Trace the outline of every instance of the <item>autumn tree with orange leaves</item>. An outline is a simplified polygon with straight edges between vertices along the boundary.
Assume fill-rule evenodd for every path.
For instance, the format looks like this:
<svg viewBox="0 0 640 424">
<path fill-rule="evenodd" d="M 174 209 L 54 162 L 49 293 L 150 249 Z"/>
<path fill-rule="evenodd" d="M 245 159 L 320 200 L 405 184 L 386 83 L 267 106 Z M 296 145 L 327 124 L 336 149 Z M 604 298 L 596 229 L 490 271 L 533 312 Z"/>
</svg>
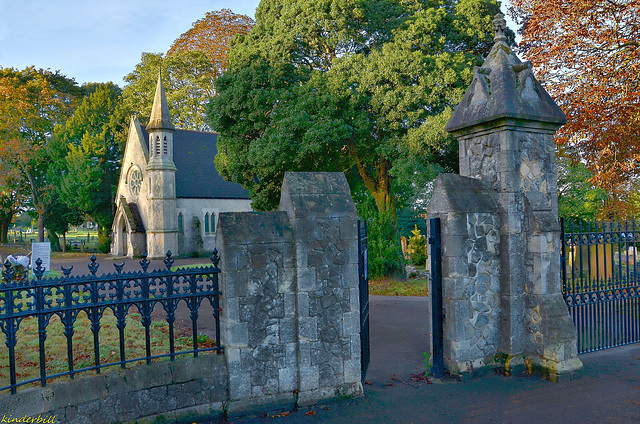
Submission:
<svg viewBox="0 0 640 424">
<path fill-rule="evenodd" d="M 233 13 L 230 9 L 223 9 L 219 11 L 208 12 L 204 18 L 194 22 L 193 27 L 178 38 L 174 42 L 167 53 L 169 55 L 177 52 L 198 51 L 204 52 L 213 65 L 215 74 L 214 80 L 224 72 L 228 66 L 228 56 L 229 46 L 232 38 L 237 35 L 246 35 L 251 29 L 255 23 L 250 17 Z"/>
<path fill-rule="evenodd" d="M 559 130 L 556 141 L 559 145 L 576 149 L 594 174 L 592 181 L 621 199 L 638 188 L 640 173 L 640 0 L 512 0 L 511 15 L 521 27 L 522 40 L 518 50 L 534 65 L 538 78 L 567 115 L 567 124 Z"/>
<path fill-rule="evenodd" d="M 24 71 L 11 68 L 0 68 L 0 171 L 0 189 L 3 199 L 13 199 L 22 192 L 29 192 L 30 206 L 38 213 L 38 241 L 44 241 L 44 215 L 50 202 L 50 187 L 46 177 L 49 161 L 47 149 L 55 124 L 62 122 L 70 115 L 75 107 L 76 99 L 81 95 L 81 91 L 74 81 L 57 72 L 28 67 Z M 16 207 L 12 202 L 11 207 Z"/>
</svg>

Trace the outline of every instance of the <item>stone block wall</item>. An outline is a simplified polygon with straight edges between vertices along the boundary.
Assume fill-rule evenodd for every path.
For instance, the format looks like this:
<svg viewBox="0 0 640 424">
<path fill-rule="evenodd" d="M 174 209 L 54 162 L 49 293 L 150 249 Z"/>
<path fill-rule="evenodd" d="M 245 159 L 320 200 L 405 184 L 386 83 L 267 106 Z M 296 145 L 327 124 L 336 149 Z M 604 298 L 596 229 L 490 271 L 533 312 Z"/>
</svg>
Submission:
<svg viewBox="0 0 640 424">
<path fill-rule="evenodd" d="M 355 393 L 361 393 L 360 333 L 357 236 L 357 215 L 344 174 L 330 173 L 287 173 L 283 185 L 279 210 L 286 211 L 292 222 L 296 249 L 296 267 L 298 316 L 300 383 L 300 404 L 312 403 L 315 399 L 326 397 L 328 388 L 337 388 Z"/>
<path fill-rule="evenodd" d="M 471 371 L 484 365 L 486 358 L 496 354 L 499 346 L 501 321 L 499 264 L 500 258 L 500 221 L 497 204 L 493 200 L 492 193 L 481 181 L 452 174 L 441 174 L 435 183 L 434 194 L 429 209 L 429 218 L 441 218 L 444 327 L 444 358 L 447 369 L 454 373 Z"/>
<path fill-rule="evenodd" d="M 237 403 L 242 399 L 259 398 L 263 401 L 295 403 L 294 391 L 297 386 L 297 355 L 296 300 L 292 288 L 295 282 L 293 231 L 285 212 L 249 212 L 245 213 L 220 213 L 217 230 L 217 243 L 221 258 L 220 267 L 223 271 L 221 277 L 221 327 L 229 369 L 229 398 Z"/>
<path fill-rule="evenodd" d="M 229 370 L 230 411 L 265 407 L 302 405 L 337 396 L 355 396 L 363 394 L 360 379 L 360 347 L 357 239 L 357 216 L 345 177 L 340 173 L 286 173 L 282 188 L 280 211 L 263 213 L 221 213 L 216 231 L 217 245 L 221 255 L 222 325 Z"/>
<path fill-rule="evenodd" d="M 199 417 L 218 418 L 224 416 L 227 399 L 227 367 L 223 355 L 207 355 L 197 358 L 183 358 L 172 362 L 164 361 L 123 370 L 111 369 L 98 376 L 78 376 L 74 381 L 56 382 L 47 386 L 24 389 L 13 395 L 0 396 L 0 411 L 6 418 L 41 417 L 52 422 L 75 424 L 107 424 L 118 422 L 150 423 L 155 422 L 191 422 Z"/>
</svg>

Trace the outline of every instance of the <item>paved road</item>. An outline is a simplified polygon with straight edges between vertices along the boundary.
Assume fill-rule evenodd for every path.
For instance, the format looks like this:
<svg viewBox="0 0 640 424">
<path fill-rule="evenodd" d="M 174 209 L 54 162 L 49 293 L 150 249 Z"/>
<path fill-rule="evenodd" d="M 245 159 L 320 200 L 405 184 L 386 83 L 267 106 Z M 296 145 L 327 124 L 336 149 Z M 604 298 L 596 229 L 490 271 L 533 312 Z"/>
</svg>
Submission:
<svg viewBox="0 0 640 424">
<path fill-rule="evenodd" d="M 226 422 L 243 424 L 266 423 L 296 424 L 301 423 L 384 423 L 600 423 L 625 423 L 640 422 L 640 344 L 583 355 L 584 374 L 575 380 L 552 383 L 535 377 L 488 375 L 459 382 L 448 382 L 424 385 L 409 381 L 410 374 L 422 372 L 422 353 L 428 349 L 427 326 L 427 300 L 422 298 L 379 297 L 371 296 L 371 337 L 372 359 L 365 387 L 365 396 L 357 399 L 337 401 L 295 411 L 284 417 L 277 417 L 275 412 L 264 417 L 234 418 Z M 305 415 L 310 409 L 315 415 Z"/>
</svg>

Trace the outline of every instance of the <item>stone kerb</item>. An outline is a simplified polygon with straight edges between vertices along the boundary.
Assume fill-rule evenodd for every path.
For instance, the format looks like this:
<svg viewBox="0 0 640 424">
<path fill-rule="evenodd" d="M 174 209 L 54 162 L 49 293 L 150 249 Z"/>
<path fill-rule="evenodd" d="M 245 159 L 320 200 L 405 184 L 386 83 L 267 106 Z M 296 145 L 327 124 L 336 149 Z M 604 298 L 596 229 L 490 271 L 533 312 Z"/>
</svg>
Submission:
<svg viewBox="0 0 640 424">
<path fill-rule="evenodd" d="M 454 374 L 470 371 L 486 364 L 488 359 L 497 353 L 500 340 L 500 256 L 500 242 L 499 237 L 500 221 L 497 204 L 491 190 L 478 180 L 453 174 L 440 174 L 434 185 L 434 194 L 429 207 L 428 218 L 440 217 L 441 221 L 444 328 L 444 358 L 447 369 Z"/>
</svg>

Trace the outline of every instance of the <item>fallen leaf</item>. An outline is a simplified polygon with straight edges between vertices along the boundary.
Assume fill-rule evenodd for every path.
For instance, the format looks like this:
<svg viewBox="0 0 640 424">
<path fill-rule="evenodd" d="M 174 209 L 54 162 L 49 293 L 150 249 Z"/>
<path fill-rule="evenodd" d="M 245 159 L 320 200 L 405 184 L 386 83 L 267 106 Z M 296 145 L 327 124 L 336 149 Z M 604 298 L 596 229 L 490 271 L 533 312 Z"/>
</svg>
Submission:
<svg viewBox="0 0 640 424">
<path fill-rule="evenodd" d="M 394 374 L 391 379 L 395 381 L 400 381 L 397 377 L 397 376 L 398 375 Z"/>
<path fill-rule="evenodd" d="M 365 384 L 368 385 L 372 385 L 372 383 L 370 381 L 366 380 L 365 379 Z"/>
<path fill-rule="evenodd" d="M 393 383 L 388 383 L 384 386 L 393 386 Z"/>
<path fill-rule="evenodd" d="M 316 415 L 316 411 L 315 411 L 310 410 L 306 412 L 305 415 L 311 416 L 315 416 Z"/>
</svg>

